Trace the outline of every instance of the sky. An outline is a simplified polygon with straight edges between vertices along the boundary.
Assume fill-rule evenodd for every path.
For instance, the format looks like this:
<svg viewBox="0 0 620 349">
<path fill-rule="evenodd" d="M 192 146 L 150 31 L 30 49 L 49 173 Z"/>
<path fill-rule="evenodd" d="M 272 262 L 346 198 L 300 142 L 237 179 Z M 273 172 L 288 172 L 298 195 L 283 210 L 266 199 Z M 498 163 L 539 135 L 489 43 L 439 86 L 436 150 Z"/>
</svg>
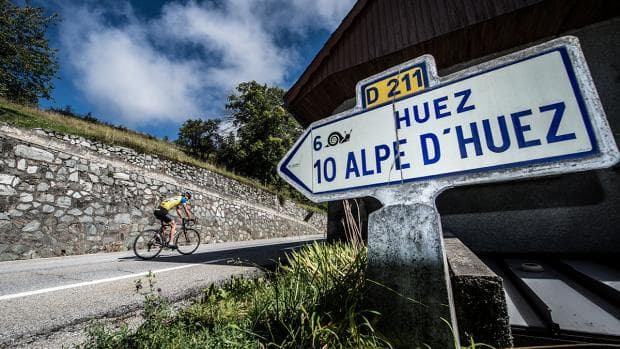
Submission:
<svg viewBox="0 0 620 349">
<path fill-rule="evenodd" d="M 98 119 L 162 137 L 176 138 L 179 126 L 189 118 L 220 118 L 228 116 L 225 109 L 226 98 L 240 82 L 253 80 L 287 89 L 295 82 L 351 8 L 355 0 L 242 0 L 174 1 L 150 0 L 117 1 L 39 0 L 33 4 L 59 14 L 63 20 L 47 31 L 50 45 L 57 49 L 60 68 L 53 95 L 53 100 L 39 100 L 42 108 L 71 106 L 74 112 L 82 114 L 90 112 Z"/>
</svg>

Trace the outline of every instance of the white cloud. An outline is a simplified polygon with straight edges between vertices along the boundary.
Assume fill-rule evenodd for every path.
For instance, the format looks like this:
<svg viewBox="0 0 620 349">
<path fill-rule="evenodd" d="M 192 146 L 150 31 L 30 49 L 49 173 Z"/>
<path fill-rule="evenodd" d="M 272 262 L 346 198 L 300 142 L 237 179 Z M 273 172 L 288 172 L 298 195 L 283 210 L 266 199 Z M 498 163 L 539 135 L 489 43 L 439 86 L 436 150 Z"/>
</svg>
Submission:
<svg viewBox="0 0 620 349">
<path fill-rule="evenodd" d="M 279 25 L 280 25 L 294 32 L 302 34 L 306 31 L 310 30 L 323 29 L 331 31 L 335 29 L 344 17 L 353 6 L 356 0 L 271 0 L 270 11 L 274 14 L 278 14 Z"/>
<path fill-rule="evenodd" d="M 65 59 L 75 72 L 75 83 L 98 112 L 113 114 L 116 120 L 134 125 L 144 125 L 157 120 L 171 120 L 182 121 L 190 117 L 217 115 L 221 111 L 226 97 L 239 82 L 251 80 L 273 84 L 282 85 L 292 78 L 289 73 L 297 61 L 300 53 L 289 38 L 285 44 L 278 40 L 284 33 L 302 40 L 309 31 L 322 29 L 333 30 L 351 7 L 354 0 L 224 0 L 219 3 L 174 3 L 164 6 L 159 17 L 146 21 L 137 19 L 129 5 L 116 7 L 94 4 L 64 7 L 65 18 L 72 18 L 61 23 L 61 34 Z M 201 54 L 181 54 L 190 47 Z M 110 14 L 114 15 L 114 21 L 110 20 Z"/>
<path fill-rule="evenodd" d="M 251 9 L 256 1 L 240 0 L 230 0 L 218 7 L 206 7 L 191 3 L 187 5 L 171 5 L 164 8 L 164 13 L 160 22 L 161 26 L 167 30 L 166 36 L 175 39 L 199 45 L 207 55 L 211 54 L 217 57 L 206 69 L 205 84 L 218 88 L 229 89 L 244 81 L 255 80 L 262 82 L 279 84 L 283 82 L 288 68 L 292 64 L 289 49 L 277 47 L 271 34 L 266 31 L 261 20 Z"/>
</svg>

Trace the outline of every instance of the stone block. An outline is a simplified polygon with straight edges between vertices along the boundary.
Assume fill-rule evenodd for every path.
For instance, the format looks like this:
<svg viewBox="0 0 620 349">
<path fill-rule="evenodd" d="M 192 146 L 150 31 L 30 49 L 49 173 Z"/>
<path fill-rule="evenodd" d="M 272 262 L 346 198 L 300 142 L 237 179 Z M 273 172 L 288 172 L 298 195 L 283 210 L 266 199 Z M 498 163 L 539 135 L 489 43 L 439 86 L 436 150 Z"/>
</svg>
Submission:
<svg viewBox="0 0 620 349">
<path fill-rule="evenodd" d="M 47 202 L 51 203 L 55 201 L 55 199 L 53 195 L 48 193 L 38 194 L 38 200 L 42 202 Z"/>
<path fill-rule="evenodd" d="M 11 187 L 6 185 L 0 185 L 0 196 L 11 196 L 16 194 L 16 190 Z"/>
<path fill-rule="evenodd" d="M 29 250 L 27 246 L 21 244 L 17 244 L 11 247 L 12 252 L 13 252 L 19 255 L 23 254 Z"/>
<path fill-rule="evenodd" d="M 3 261 L 10 261 L 18 259 L 19 256 L 14 254 L 5 252 L 6 253 L 0 253 L 0 262 Z"/>
<path fill-rule="evenodd" d="M 28 166 L 26 171 L 27 171 L 28 174 L 35 174 L 38 170 L 38 166 Z"/>
<path fill-rule="evenodd" d="M 119 213 L 121 214 L 116 214 L 114 218 L 114 222 L 120 224 L 130 224 L 131 222 L 131 215 L 126 213 Z"/>
<path fill-rule="evenodd" d="M 21 204 L 17 205 L 16 209 L 23 211 L 25 211 L 32 207 L 32 205 L 30 204 Z"/>
<path fill-rule="evenodd" d="M 68 180 L 74 182 L 78 182 L 79 178 L 79 173 L 80 172 L 76 171 L 70 174 Z"/>
<path fill-rule="evenodd" d="M 89 224 L 86 229 L 86 233 L 89 235 L 96 235 L 97 233 L 97 229 L 95 225 L 93 224 Z"/>
<path fill-rule="evenodd" d="M 457 238 L 445 238 L 444 243 L 451 274 L 451 280 L 456 313 L 460 335 L 462 343 L 469 343 L 469 337 L 475 338 L 476 342 L 488 344 L 497 347 L 512 347 L 512 337 L 502 279 L 493 272 L 470 250 Z"/>
<path fill-rule="evenodd" d="M 73 221 L 74 221 L 75 217 L 68 215 L 62 215 L 64 216 L 60 217 L 60 221 L 64 223 L 69 223 Z"/>
<path fill-rule="evenodd" d="M 6 174 L 0 174 L 0 184 L 8 185 L 12 185 L 14 180 L 16 177 L 12 175 Z"/>
<path fill-rule="evenodd" d="M 57 206 L 64 208 L 69 208 L 71 205 L 71 198 L 65 196 L 61 196 L 56 199 L 56 202 Z"/>
<path fill-rule="evenodd" d="M 23 183 L 22 183 L 16 188 L 20 191 L 25 192 L 31 192 L 35 190 L 35 189 L 34 185 L 29 184 L 25 182 Z"/>
<path fill-rule="evenodd" d="M 22 171 L 26 169 L 26 160 L 24 159 L 20 159 L 17 163 L 17 168 Z"/>
<path fill-rule="evenodd" d="M 40 221 L 34 220 L 26 224 L 22 229 L 23 232 L 33 232 L 39 230 L 39 229 L 41 225 Z"/>
<path fill-rule="evenodd" d="M 33 195 L 29 193 L 22 193 L 21 192 L 19 201 L 22 202 L 32 202 L 33 200 Z"/>
<path fill-rule="evenodd" d="M 75 208 L 70 210 L 66 213 L 74 216 L 78 216 L 82 215 L 82 211 L 79 209 Z"/>
<path fill-rule="evenodd" d="M 47 191 L 49 189 L 49 185 L 47 183 L 43 182 L 42 182 L 38 184 L 36 188 L 37 191 Z"/>
<path fill-rule="evenodd" d="M 91 182 L 96 183 L 100 182 L 99 181 L 99 178 L 95 175 L 90 173 L 88 175 Z"/>
<path fill-rule="evenodd" d="M 21 144 L 15 146 L 14 150 L 14 154 L 19 157 L 22 157 L 38 161 L 53 162 L 54 158 L 53 154 L 40 148 L 22 145 Z"/>
<path fill-rule="evenodd" d="M 119 172 L 117 172 L 113 174 L 113 178 L 116 179 L 127 181 L 129 181 L 131 176 L 125 173 Z"/>
<path fill-rule="evenodd" d="M 93 184 L 89 182 L 85 182 L 83 185 L 83 187 L 87 193 L 90 192 L 92 192 Z M 88 194 L 83 194 L 81 195 L 85 196 Z"/>
<path fill-rule="evenodd" d="M 89 223 L 93 222 L 93 218 L 90 216 L 84 215 L 79 217 L 79 221 L 82 223 Z"/>
<path fill-rule="evenodd" d="M 41 210 L 42 210 L 42 212 L 46 213 L 50 213 L 54 212 L 55 208 L 52 206 L 48 205 L 44 205 Z"/>
</svg>

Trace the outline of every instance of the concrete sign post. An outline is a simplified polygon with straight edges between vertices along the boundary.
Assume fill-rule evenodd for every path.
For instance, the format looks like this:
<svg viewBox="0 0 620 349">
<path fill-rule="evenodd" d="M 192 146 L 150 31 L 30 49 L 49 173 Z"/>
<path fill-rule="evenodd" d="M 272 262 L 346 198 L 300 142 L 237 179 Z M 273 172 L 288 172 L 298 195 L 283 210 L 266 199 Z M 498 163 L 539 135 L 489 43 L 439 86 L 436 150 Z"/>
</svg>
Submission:
<svg viewBox="0 0 620 349">
<path fill-rule="evenodd" d="M 278 166 L 281 176 L 310 199 L 317 202 L 373 195 L 385 205 L 369 217 L 369 278 L 381 285 L 377 295 L 387 330 L 399 347 L 415 347 L 425 342 L 435 348 L 452 347 L 459 344 L 445 322 L 457 331 L 439 218 L 434 199 L 447 188 L 470 184 L 512 180 L 610 167 L 619 161 L 620 156 L 577 39 L 573 37 L 564 37 L 440 78 L 437 74 L 433 58 L 426 55 L 360 82 L 357 86 L 357 104 L 354 109 L 313 123 L 300 138 Z"/>
</svg>

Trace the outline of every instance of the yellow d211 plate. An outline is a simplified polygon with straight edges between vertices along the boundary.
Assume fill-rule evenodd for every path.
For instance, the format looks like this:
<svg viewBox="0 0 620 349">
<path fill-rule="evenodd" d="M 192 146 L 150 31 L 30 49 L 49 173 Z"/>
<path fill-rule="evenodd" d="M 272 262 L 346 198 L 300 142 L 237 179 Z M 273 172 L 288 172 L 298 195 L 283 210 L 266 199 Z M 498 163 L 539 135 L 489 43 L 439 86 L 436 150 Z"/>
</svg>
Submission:
<svg viewBox="0 0 620 349">
<path fill-rule="evenodd" d="M 428 78 L 425 64 L 421 63 L 392 74 L 375 81 L 366 84 L 361 87 L 362 97 L 362 105 L 363 109 L 373 108 L 406 97 L 423 90 L 428 87 Z"/>
</svg>

